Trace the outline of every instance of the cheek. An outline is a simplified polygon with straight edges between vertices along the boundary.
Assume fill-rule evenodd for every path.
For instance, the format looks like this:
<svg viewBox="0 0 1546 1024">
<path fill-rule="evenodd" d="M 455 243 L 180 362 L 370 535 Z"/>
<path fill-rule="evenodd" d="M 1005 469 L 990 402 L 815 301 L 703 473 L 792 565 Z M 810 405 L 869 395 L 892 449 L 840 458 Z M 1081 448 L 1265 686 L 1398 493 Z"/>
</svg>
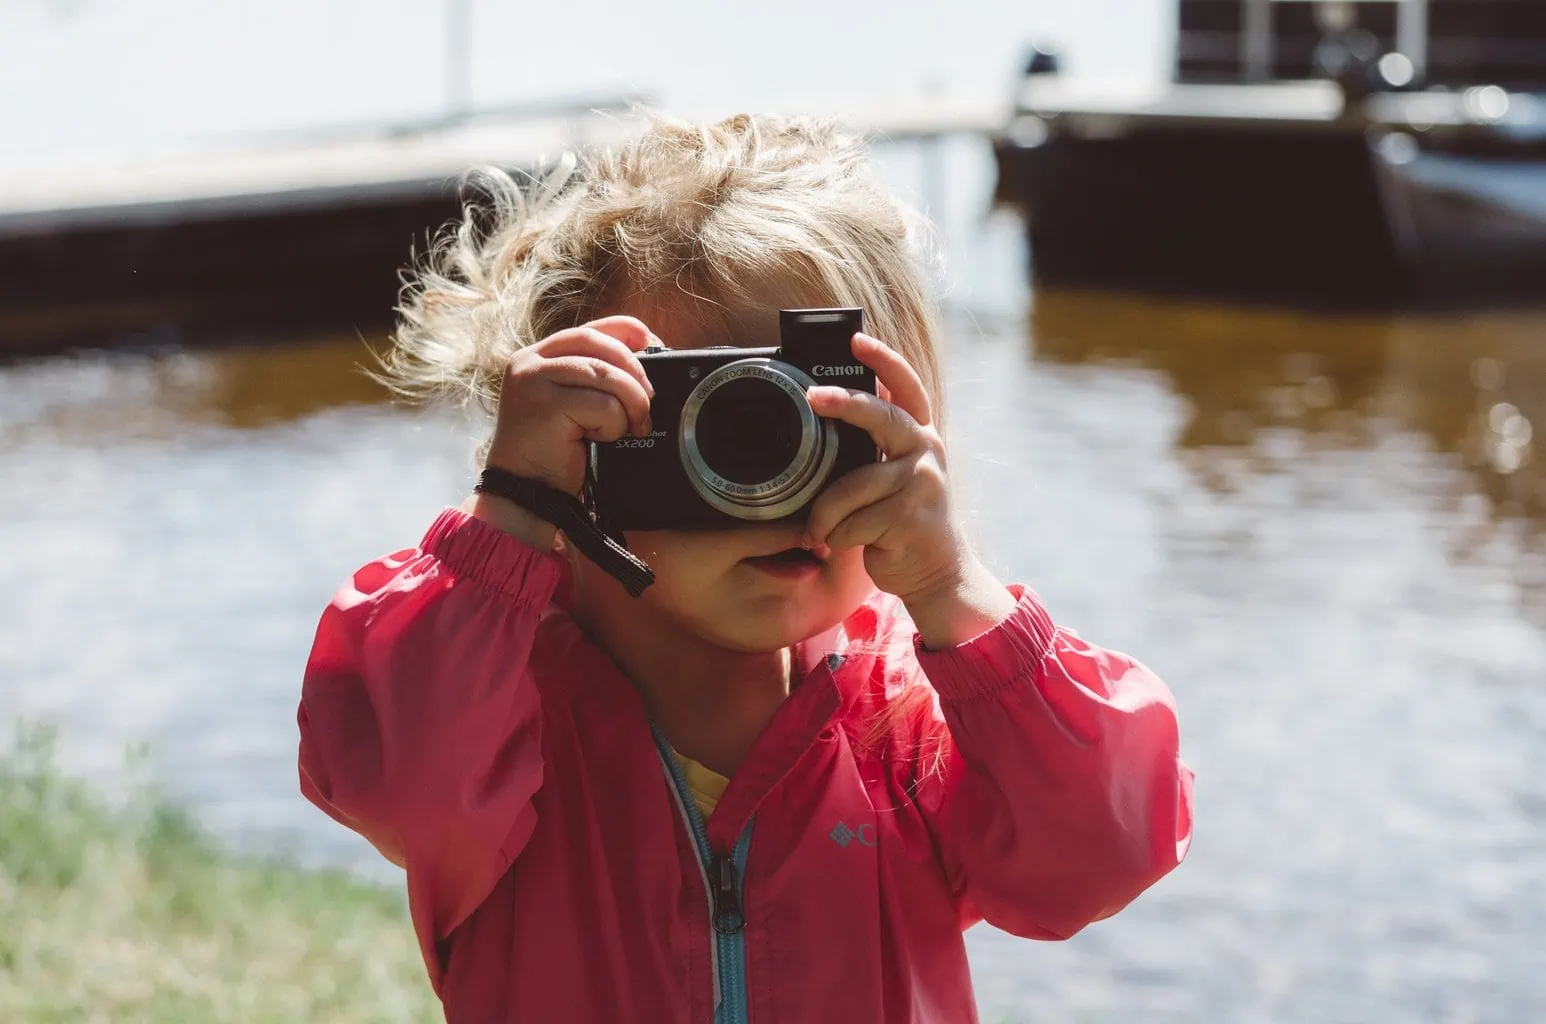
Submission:
<svg viewBox="0 0 1546 1024">
<path fill-rule="evenodd" d="M 862 548 L 854 548 L 835 554 L 829 562 L 828 577 L 834 590 L 846 601 L 860 602 L 867 596 L 874 586 L 865 569 Z"/>
<path fill-rule="evenodd" d="M 729 569 L 739 559 L 731 546 L 714 534 L 686 534 L 667 531 L 635 531 L 624 534 L 629 550 L 652 566 L 661 582 L 700 580 Z"/>
</svg>

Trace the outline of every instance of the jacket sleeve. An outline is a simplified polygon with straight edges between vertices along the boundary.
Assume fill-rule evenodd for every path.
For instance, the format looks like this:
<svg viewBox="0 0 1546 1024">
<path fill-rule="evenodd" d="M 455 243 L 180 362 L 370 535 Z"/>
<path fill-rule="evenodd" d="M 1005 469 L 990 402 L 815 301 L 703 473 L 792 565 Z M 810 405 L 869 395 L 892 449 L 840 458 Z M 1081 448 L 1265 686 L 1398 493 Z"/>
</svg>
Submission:
<svg viewBox="0 0 1546 1024">
<path fill-rule="evenodd" d="M 540 617 L 560 578 L 561 561 L 457 510 L 446 510 L 417 547 L 364 566 L 337 594 L 322 617 L 305 673 L 298 716 L 300 785 L 304 795 L 406 870 L 411 913 L 433 979 L 439 984 L 435 949 L 486 897 L 528 840 L 536 823 L 532 799 L 542 780 L 539 698 L 528 662 Z"/>
<path fill-rule="evenodd" d="M 979 919 L 1026 938 L 1063 939 L 1121 909 L 1182 861 L 1191 839 L 1193 774 L 1180 759 L 1178 727 L 1172 695 L 1154 674 L 1129 657 L 1094 647 L 1055 626 L 1033 593 L 1014 587 L 1016 610 L 1001 624 L 959 647 L 930 653 L 915 642 L 920 665 L 941 699 L 929 727 L 943 752 L 939 770 L 925 775 L 915 794 L 959 900 L 963 928 Z"/>
</svg>

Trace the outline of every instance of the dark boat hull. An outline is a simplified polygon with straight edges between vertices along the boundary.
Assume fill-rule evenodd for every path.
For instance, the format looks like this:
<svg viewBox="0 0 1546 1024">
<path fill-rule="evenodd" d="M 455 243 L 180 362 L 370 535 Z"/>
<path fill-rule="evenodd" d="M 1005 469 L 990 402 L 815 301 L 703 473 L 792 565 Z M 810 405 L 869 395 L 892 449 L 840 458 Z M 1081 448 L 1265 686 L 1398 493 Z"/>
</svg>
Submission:
<svg viewBox="0 0 1546 1024">
<path fill-rule="evenodd" d="M 1000 149 L 1001 193 L 1019 203 L 1026 213 L 1035 277 L 1047 285 L 1231 296 L 1272 301 L 1310 301 L 1336 304 L 1393 300 L 1410 288 L 1410 271 L 1394 241 L 1362 136 L 1336 133 L 1234 133 L 1200 126 L 1196 129 L 1141 132 L 1094 140 L 1057 134 L 1038 147 Z"/>
<path fill-rule="evenodd" d="M 1025 210 L 1036 281 L 1045 285 L 1107 288 L 1329 307 L 1417 307 L 1546 302 L 1546 219 L 1464 187 L 1436 187 L 1432 180 L 1391 167 L 1371 132 L 1356 128 L 1254 129 L 1236 123 L 1131 131 L 1103 139 L 1056 133 L 1032 147 L 999 142 L 1000 196 Z M 1546 196 L 1546 163 L 1517 162 L 1523 174 Z"/>
<path fill-rule="evenodd" d="M 1449 305 L 1508 304 L 1546 305 L 1546 157 L 1479 159 L 1420 152 L 1409 164 L 1381 167 L 1384 200 L 1399 233 L 1404 233 L 1415 271 L 1414 288 L 1417 299 Z"/>
</svg>

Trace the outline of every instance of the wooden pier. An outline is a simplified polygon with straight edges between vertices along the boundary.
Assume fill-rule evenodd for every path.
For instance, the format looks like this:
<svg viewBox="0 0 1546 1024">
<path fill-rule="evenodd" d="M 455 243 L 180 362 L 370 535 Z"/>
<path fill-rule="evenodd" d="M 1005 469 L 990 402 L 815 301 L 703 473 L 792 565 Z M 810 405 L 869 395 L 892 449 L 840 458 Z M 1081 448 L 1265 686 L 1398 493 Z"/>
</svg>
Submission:
<svg viewBox="0 0 1546 1024">
<path fill-rule="evenodd" d="M 189 341 L 218 334 L 225 340 L 294 326 L 374 328 L 389 323 L 400 271 L 433 231 L 457 214 L 461 179 L 473 167 L 494 165 L 515 171 L 535 168 L 565 151 L 615 144 L 641 129 L 631 101 L 613 100 L 553 107 L 487 111 L 454 119 L 324 132 L 300 132 L 183 149 L 135 159 L 0 175 L 0 355 L 48 351 L 77 344 L 138 344 Z M 999 131 L 1008 122 L 1010 102 L 948 96 L 842 109 L 840 118 L 880 143 Z"/>
</svg>

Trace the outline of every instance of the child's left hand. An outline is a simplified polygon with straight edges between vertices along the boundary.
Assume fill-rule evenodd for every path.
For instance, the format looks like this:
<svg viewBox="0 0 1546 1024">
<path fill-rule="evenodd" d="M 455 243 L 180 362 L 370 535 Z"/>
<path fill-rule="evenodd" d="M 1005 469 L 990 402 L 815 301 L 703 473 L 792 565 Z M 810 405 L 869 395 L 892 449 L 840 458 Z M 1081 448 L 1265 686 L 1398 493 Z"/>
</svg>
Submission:
<svg viewBox="0 0 1546 1024">
<path fill-rule="evenodd" d="M 929 647 L 960 644 L 1005 618 L 1014 607 L 1013 597 L 976 560 L 954 515 L 946 471 L 946 454 L 942 439 L 932 425 L 931 403 L 919 376 L 902 355 L 871 336 L 857 334 L 851 347 L 856 358 L 877 373 L 881 395 L 828 386 L 812 387 L 807 396 L 816 414 L 843 421 L 868 431 L 886 460 L 856 469 L 836 480 L 811 506 L 806 542 L 838 549 L 863 546 L 866 569 L 877 588 L 902 598 Z"/>
</svg>

